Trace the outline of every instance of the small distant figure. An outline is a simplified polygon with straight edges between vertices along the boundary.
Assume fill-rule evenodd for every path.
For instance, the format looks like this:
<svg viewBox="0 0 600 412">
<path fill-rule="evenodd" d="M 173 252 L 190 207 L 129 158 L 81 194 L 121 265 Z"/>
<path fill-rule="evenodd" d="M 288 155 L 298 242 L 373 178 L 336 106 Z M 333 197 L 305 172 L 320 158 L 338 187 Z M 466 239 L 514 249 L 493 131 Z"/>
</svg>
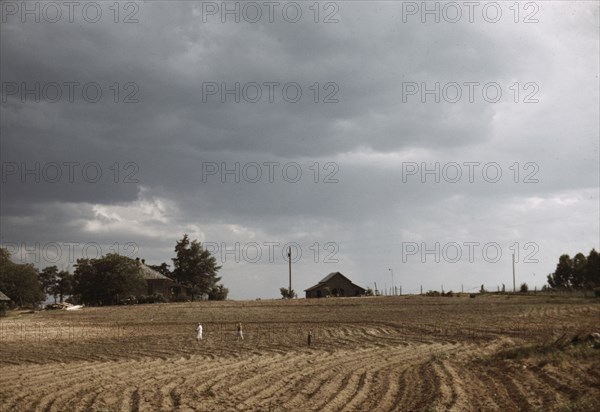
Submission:
<svg viewBox="0 0 600 412">
<path fill-rule="evenodd" d="M 201 324 L 202 323 L 198 323 L 196 328 L 197 336 L 196 338 L 198 343 L 199 342 L 203 339 L 203 328 Z"/>
<path fill-rule="evenodd" d="M 312 343 L 312 341 L 313 335 L 311 330 L 309 330 L 308 333 L 307 341 L 308 345 L 308 347 L 311 347 Z"/>
<path fill-rule="evenodd" d="M 240 321 L 236 326 L 236 341 L 241 339 L 242 340 L 244 339 L 243 335 L 242 324 Z"/>
</svg>

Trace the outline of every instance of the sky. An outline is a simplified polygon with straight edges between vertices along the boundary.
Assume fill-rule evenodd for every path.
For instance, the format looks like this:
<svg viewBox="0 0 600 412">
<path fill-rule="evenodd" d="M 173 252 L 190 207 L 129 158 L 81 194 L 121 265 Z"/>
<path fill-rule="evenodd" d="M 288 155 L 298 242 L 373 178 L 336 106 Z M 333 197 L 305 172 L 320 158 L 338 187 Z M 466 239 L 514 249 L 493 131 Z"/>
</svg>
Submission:
<svg viewBox="0 0 600 412">
<path fill-rule="evenodd" d="M 287 248 L 292 249 L 292 287 L 299 295 L 329 273 L 339 271 L 359 285 L 388 291 L 393 285 L 406 293 L 434 290 L 512 289 L 512 259 L 515 254 L 516 283 L 541 288 L 562 255 L 600 249 L 599 3 L 595 1 L 472 2 L 326 1 L 267 2 L 261 1 L 26 2 L 1 1 L 0 32 L 0 165 L 0 243 L 12 252 L 14 262 L 71 269 L 78 258 L 93 258 L 112 252 L 145 259 L 148 264 L 172 263 L 175 244 L 186 233 L 213 253 L 222 267 L 219 273 L 232 299 L 277 298 L 288 283 Z"/>
</svg>

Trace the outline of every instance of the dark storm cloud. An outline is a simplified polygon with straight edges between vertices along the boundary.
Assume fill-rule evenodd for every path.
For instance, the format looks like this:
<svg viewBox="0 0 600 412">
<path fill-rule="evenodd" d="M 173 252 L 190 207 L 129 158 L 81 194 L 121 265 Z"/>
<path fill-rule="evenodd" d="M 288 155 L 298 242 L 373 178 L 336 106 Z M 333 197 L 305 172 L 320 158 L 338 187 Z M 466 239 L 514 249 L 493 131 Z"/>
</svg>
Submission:
<svg viewBox="0 0 600 412">
<path fill-rule="evenodd" d="M 1 216 L 3 241 L 94 241 L 104 244 L 138 242 L 141 256 L 158 261 L 170 259 L 175 238 L 186 232 L 205 241 L 270 240 L 335 241 L 340 245 L 341 268 L 367 273 L 369 264 L 382 260 L 395 261 L 402 240 L 467 238 L 556 237 L 549 223 L 570 213 L 587 213 L 597 201 L 598 126 L 597 9 L 579 2 L 565 18 L 561 4 L 540 1 L 539 24 L 515 24 L 507 7 L 502 22 L 421 23 L 419 16 L 403 23 L 401 2 L 339 2 L 338 23 L 315 24 L 307 9 L 301 22 L 221 22 L 218 14 L 203 21 L 203 2 L 142 2 L 134 24 L 114 24 L 108 8 L 100 22 L 21 23 L 17 17 L 2 23 L 0 76 L 3 84 L 81 83 L 71 103 L 64 93 L 60 102 L 35 102 L 3 89 L 0 144 L 3 169 Z M 457 183 L 422 181 L 420 174 L 403 177 L 403 165 L 425 163 L 441 167 L 450 162 L 498 163 L 504 175 L 498 183 L 489 183 L 479 173 L 473 183 L 464 178 Z M 252 297 L 259 277 L 267 282 L 276 270 L 268 265 L 225 265 L 233 279 L 234 297 Z M 202 96 L 207 84 L 221 86 L 223 82 L 230 88 L 255 83 L 261 86 L 262 98 L 257 102 L 222 102 L 220 93 Z M 464 96 L 457 103 L 421 101 L 420 91 L 406 96 L 406 84 L 432 87 L 458 83 Z M 73 182 L 68 179 L 65 165 L 62 178 L 52 183 L 52 164 L 77 163 Z M 297 103 L 286 102 L 282 94 L 282 85 L 296 82 L 304 93 Z M 503 93 L 501 102 L 489 103 L 482 94 L 483 84 L 498 83 Z M 104 92 L 98 102 L 90 103 L 80 93 L 84 84 L 97 83 Z M 262 177 L 254 184 L 243 171 L 249 163 L 262 165 Z M 291 175 L 282 174 L 283 166 L 299 164 L 303 175 L 295 184 Z M 35 169 L 39 163 L 40 183 L 22 177 L 20 168 Z M 580 235 L 580 244 L 594 244 L 595 219 L 590 229 Z M 536 183 L 524 184 L 528 163 L 537 165 Z M 468 101 L 466 82 L 478 82 L 473 102 Z M 219 170 L 238 166 L 239 183 Z M 521 103 L 536 85 L 539 103 Z M 277 162 L 274 181 L 268 181 L 268 162 Z M 273 102 L 269 102 L 268 82 L 277 82 Z M 515 161 L 520 169 L 519 182 L 513 182 Z M 575 218 L 572 233 L 580 233 L 582 224 Z M 318 103 L 313 102 L 315 82 L 319 89 Z M 519 91 L 519 103 L 514 102 L 514 83 Z M 323 181 L 334 170 L 333 183 Z M 98 166 L 103 176 L 94 182 Z M 315 162 L 320 173 L 315 184 Z M 206 175 L 215 165 L 219 172 Z"/>
</svg>

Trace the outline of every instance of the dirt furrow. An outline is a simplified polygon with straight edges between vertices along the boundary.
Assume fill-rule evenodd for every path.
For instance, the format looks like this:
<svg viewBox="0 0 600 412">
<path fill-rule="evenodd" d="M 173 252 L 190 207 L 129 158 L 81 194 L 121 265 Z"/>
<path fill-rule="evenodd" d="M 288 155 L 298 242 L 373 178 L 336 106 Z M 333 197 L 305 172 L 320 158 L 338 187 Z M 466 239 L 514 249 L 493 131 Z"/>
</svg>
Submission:
<svg viewBox="0 0 600 412">
<path fill-rule="evenodd" d="M 433 370 L 440 383 L 440 396 L 439 403 L 442 409 L 446 411 L 452 410 L 456 403 L 458 397 L 456 388 L 456 384 L 452 375 L 448 371 L 445 361 L 432 362 Z"/>
<path fill-rule="evenodd" d="M 318 393 L 318 396 L 314 397 L 307 405 L 307 408 L 311 410 L 317 410 L 321 411 L 324 410 L 329 411 L 338 410 L 334 405 L 334 402 L 339 393 L 345 391 L 350 382 L 353 372 L 348 372 L 342 367 L 334 369 L 334 375 L 322 385 Z"/>
</svg>

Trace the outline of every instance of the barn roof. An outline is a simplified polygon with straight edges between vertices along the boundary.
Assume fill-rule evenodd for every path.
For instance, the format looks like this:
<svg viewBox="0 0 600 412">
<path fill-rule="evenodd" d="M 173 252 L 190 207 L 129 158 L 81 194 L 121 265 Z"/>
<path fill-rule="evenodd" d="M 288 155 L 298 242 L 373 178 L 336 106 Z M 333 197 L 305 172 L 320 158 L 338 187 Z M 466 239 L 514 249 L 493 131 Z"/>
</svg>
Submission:
<svg viewBox="0 0 600 412">
<path fill-rule="evenodd" d="M 319 281 L 319 283 L 307 289 L 306 288 L 304 292 L 309 291 L 323 287 L 325 283 L 326 283 L 332 279 L 337 276 L 341 276 L 353 285 L 358 288 L 362 290 L 366 290 L 365 289 L 357 285 L 348 278 L 345 276 L 340 272 L 332 272 Z"/>
<path fill-rule="evenodd" d="M 345 277 L 344 275 L 343 275 L 339 272 L 331 272 L 331 273 L 324 277 L 319 283 L 324 283 L 328 281 L 334 277 L 334 276 L 338 274 Z"/>
<path fill-rule="evenodd" d="M 142 277 L 146 280 L 167 280 L 171 281 L 173 280 L 155 270 L 149 267 L 142 263 L 139 264 Z"/>
<path fill-rule="evenodd" d="M 0 301 L 11 301 L 11 299 L 6 295 L 2 292 L 0 290 Z"/>
</svg>

